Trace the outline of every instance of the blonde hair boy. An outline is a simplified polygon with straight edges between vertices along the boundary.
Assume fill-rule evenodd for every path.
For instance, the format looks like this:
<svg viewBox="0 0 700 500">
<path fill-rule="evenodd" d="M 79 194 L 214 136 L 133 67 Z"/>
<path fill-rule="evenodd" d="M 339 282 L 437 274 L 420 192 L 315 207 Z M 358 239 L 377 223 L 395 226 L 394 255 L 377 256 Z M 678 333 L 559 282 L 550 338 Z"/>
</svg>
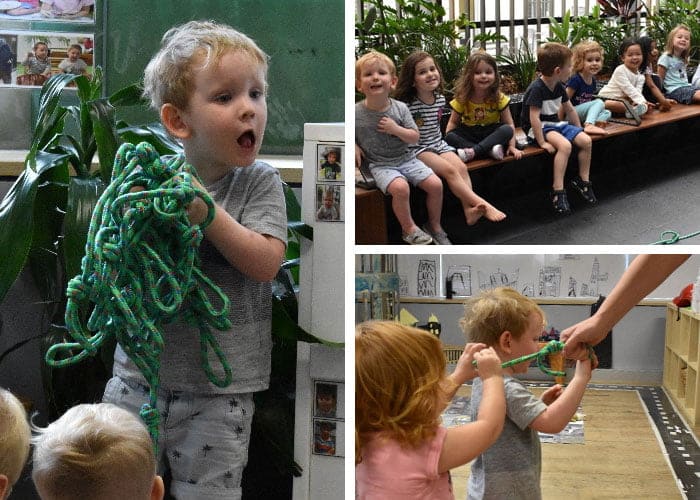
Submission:
<svg viewBox="0 0 700 500">
<path fill-rule="evenodd" d="M 25 409 L 17 398 L 7 390 L 0 388 L 0 499 L 8 498 L 12 488 L 19 478 L 29 455 L 30 430 Z"/>
<path fill-rule="evenodd" d="M 110 403 L 78 405 L 68 410 L 63 416 L 43 429 L 35 428 L 32 477 L 38 492 L 43 500 L 62 500 L 92 498 L 106 500 L 131 499 L 135 500 L 162 499 L 164 495 L 163 479 L 156 475 L 156 465 L 152 442 L 146 429 L 137 416 Z"/>
</svg>

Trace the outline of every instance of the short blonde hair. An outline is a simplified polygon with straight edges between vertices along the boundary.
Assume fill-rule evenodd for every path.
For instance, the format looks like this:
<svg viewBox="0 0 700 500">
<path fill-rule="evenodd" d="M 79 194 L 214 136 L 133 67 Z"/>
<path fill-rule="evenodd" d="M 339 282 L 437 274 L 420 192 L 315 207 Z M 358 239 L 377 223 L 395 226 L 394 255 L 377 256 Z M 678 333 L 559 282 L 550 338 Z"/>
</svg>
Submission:
<svg viewBox="0 0 700 500">
<path fill-rule="evenodd" d="M 172 28 L 163 35 L 160 49 L 147 65 L 144 76 L 144 96 L 150 98 L 152 107 L 159 111 L 163 104 L 170 103 L 182 110 L 186 110 L 193 90 L 195 71 L 205 68 L 210 64 L 218 62 L 222 55 L 230 51 L 239 51 L 247 54 L 263 68 L 266 76 L 268 68 L 268 56 L 252 39 L 229 26 L 211 21 L 191 21 L 180 26 Z"/>
<path fill-rule="evenodd" d="M 14 395 L 5 389 L 0 388 L 0 473 L 8 477 L 10 487 L 17 482 L 26 463 L 29 454 L 31 433 L 24 407 Z"/>
<path fill-rule="evenodd" d="M 545 314 L 535 301 L 508 287 L 499 287 L 494 289 L 482 292 L 478 295 L 467 300 L 464 305 L 464 316 L 460 321 L 460 326 L 470 342 L 480 342 L 492 346 L 496 345 L 503 331 L 510 331 L 514 338 L 519 338 L 525 331 L 529 324 L 530 316 L 533 312 L 540 315 L 544 327 L 545 319 Z"/>
<path fill-rule="evenodd" d="M 601 46 L 596 41 L 586 40 L 575 45 L 572 50 L 573 54 L 573 72 L 579 72 L 583 69 L 585 58 L 588 53 L 598 52 L 601 57 L 601 65 L 604 60 L 604 52 Z"/>
<path fill-rule="evenodd" d="M 385 54 L 375 50 L 371 50 L 358 58 L 356 62 L 355 69 L 356 83 L 360 80 L 361 71 L 364 66 L 372 62 L 378 62 L 386 65 L 392 76 L 396 76 L 396 67 L 393 61 Z"/>
<path fill-rule="evenodd" d="M 84 498 L 117 499 L 121 498 L 138 499 L 149 499 L 156 472 L 156 463 L 152 441 L 144 425 L 139 418 L 123 408 L 107 403 L 93 404 L 80 404 L 69 409 L 65 414 L 45 428 L 34 428 L 35 434 L 31 439 L 34 446 L 32 479 L 45 500 Z"/>
<path fill-rule="evenodd" d="M 356 464 L 361 461 L 362 443 L 366 433 L 381 431 L 404 446 L 414 447 L 435 434 L 440 418 L 440 412 L 447 403 L 448 386 L 446 376 L 446 362 L 441 343 L 436 336 L 426 331 L 402 325 L 392 321 L 371 321 L 357 325 L 355 336 L 355 404 Z"/>
</svg>

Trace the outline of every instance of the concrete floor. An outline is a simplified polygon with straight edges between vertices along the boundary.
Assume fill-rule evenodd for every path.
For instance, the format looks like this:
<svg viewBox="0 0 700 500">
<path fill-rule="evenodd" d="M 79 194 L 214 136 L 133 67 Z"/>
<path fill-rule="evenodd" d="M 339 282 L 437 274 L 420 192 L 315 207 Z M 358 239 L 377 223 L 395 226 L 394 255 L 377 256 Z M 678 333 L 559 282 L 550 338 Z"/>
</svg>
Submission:
<svg viewBox="0 0 700 500">
<path fill-rule="evenodd" d="M 584 245 L 649 244 L 660 240 L 662 231 L 675 230 L 682 236 L 700 230 L 700 158 L 697 154 L 697 139 L 681 148 L 661 148 L 673 138 L 665 137 L 663 141 L 654 141 L 656 149 L 642 148 L 639 143 L 625 145 L 623 141 L 614 140 L 609 147 L 593 152 L 598 154 L 591 167 L 591 177 L 599 201 L 596 206 L 587 206 L 574 191 L 568 189 L 573 215 L 558 217 L 551 212 L 548 188 L 551 184 L 551 163 L 523 168 L 516 161 L 502 166 L 499 171 L 476 171 L 472 175 L 476 191 L 507 214 L 507 219 L 497 224 L 483 220 L 470 227 L 465 225 L 457 199 L 448 200 L 443 215 L 443 224 L 454 244 L 548 245 L 553 244 Z M 700 244 L 700 235 L 678 242 L 691 245 Z M 575 165 L 569 165 L 566 182 L 576 171 Z"/>
</svg>

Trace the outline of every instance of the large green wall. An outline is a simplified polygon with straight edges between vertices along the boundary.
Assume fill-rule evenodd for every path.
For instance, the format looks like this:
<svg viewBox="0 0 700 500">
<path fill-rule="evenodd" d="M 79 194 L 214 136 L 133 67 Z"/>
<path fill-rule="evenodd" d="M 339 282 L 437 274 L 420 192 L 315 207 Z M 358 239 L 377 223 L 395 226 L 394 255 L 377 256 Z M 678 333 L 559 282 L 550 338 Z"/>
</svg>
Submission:
<svg viewBox="0 0 700 500">
<path fill-rule="evenodd" d="M 106 76 L 108 94 L 141 79 L 146 64 L 158 48 L 162 36 L 170 27 L 195 19 L 211 19 L 229 24 L 253 38 L 270 57 L 268 108 L 268 123 L 262 153 L 301 155 L 303 144 L 303 125 L 307 122 L 344 122 L 343 88 L 344 18 L 344 0 L 176 0 L 172 1 L 112 0 L 101 2 L 102 12 L 98 12 L 97 42 Z M 157 120 L 155 112 L 145 109 L 131 109 L 121 117 L 132 123 L 142 123 Z"/>
</svg>

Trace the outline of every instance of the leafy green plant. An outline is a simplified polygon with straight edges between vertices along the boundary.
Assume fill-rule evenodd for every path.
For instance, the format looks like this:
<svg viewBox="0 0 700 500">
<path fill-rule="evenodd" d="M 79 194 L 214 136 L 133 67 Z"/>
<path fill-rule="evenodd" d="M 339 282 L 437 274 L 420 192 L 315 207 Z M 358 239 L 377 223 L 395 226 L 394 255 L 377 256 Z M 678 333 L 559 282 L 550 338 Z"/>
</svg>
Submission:
<svg viewBox="0 0 700 500">
<path fill-rule="evenodd" d="M 537 65 L 537 60 L 525 39 L 520 39 L 520 47 L 511 47 L 509 55 L 501 54 L 496 58 L 498 63 L 505 65 L 503 69 L 504 75 L 511 78 L 515 84 L 517 92 L 524 92 L 527 87 L 536 77 Z"/>
<path fill-rule="evenodd" d="M 635 17 L 638 12 L 640 12 L 643 6 L 635 0 L 597 0 L 598 5 L 602 7 L 604 14 L 610 16 L 619 18 L 621 20 L 626 21 Z"/>
<path fill-rule="evenodd" d="M 41 339 L 42 375 L 49 420 L 53 420 L 74 404 L 99 400 L 111 372 L 114 344 L 103 344 L 98 355 L 70 367 L 51 369 L 43 361 L 44 352 L 53 344 L 67 341 L 69 337 L 64 320 L 66 303 L 65 292 L 68 278 L 78 275 L 93 207 L 110 178 L 114 156 L 121 142 L 149 141 L 161 155 L 180 152 L 180 145 L 172 140 L 160 125 L 133 126 L 116 120 L 116 108 L 142 103 L 139 85 L 131 85 L 108 97 L 101 97 L 103 83 L 101 70 L 98 66 L 92 79 L 73 75 L 58 75 L 50 78 L 41 90 L 39 111 L 24 169 L 0 203 L 0 289 L 0 303 L 22 270 L 30 270 L 40 295 L 44 311 L 43 331 L 20 340 L 0 354 L 0 360 L 33 340 Z M 301 238 L 313 239 L 312 228 L 301 222 L 301 209 L 292 189 L 285 185 L 288 219 L 289 243 L 285 260 L 274 283 L 272 319 L 273 341 L 273 361 L 270 389 L 256 397 L 256 413 L 251 443 L 273 468 L 259 466 L 266 472 L 263 478 L 252 469 L 246 484 L 254 490 L 266 482 L 279 481 L 291 486 L 292 475 L 300 472 L 293 459 L 296 341 L 321 342 L 335 347 L 342 344 L 326 342 L 303 330 L 297 323 L 298 270 Z M 60 103 L 68 84 L 75 84 L 78 104 L 65 106 Z M 94 166 L 95 154 L 99 163 Z"/>
<path fill-rule="evenodd" d="M 700 57 L 700 6 L 695 0 L 664 0 L 648 17 L 648 24 L 647 29 L 649 36 L 656 40 L 661 53 L 663 52 L 667 36 L 674 27 L 680 24 L 686 25 L 692 32 L 690 57 L 694 64 L 697 64 Z"/>
</svg>

